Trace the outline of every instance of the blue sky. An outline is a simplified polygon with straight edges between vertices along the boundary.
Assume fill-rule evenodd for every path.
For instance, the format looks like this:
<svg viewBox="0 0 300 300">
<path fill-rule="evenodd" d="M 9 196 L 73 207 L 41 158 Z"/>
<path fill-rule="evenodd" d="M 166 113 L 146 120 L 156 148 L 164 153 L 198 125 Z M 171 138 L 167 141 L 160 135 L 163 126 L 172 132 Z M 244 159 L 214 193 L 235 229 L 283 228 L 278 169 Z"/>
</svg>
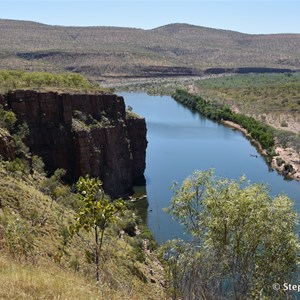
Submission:
<svg viewBox="0 0 300 300">
<path fill-rule="evenodd" d="M 0 0 L 0 18 L 5 19 L 30 20 L 53 25 L 92 26 L 114 26 L 131 27 L 148 29 L 171 23 L 186 23 L 208 27 L 233 30 L 248 33 L 300 33 L 300 0 L 289 1 L 269 0 L 237 0 L 233 1 L 221 0 L 217 1 L 213 0 L 176 0 L 164 0 L 160 1 L 154 0 L 147 1 L 143 0 L 122 1 L 114 0 L 107 1 L 103 0 L 86 1 L 56 0 L 49 1 L 43 0 L 30 1 L 22 0 L 17 1 L 11 0 L 10 1 Z"/>
</svg>

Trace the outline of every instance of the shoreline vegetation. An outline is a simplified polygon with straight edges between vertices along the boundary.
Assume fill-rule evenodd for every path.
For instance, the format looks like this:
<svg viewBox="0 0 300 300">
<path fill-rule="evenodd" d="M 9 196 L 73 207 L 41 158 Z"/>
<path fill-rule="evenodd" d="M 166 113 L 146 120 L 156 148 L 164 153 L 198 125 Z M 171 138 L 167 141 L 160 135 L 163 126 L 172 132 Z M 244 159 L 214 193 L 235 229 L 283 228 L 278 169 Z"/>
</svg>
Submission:
<svg viewBox="0 0 300 300">
<path fill-rule="evenodd" d="M 300 109 L 300 72 L 288 72 L 280 74 L 271 73 L 259 74 L 255 73 L 243 74 L 235 74 L 231 73 L 207 76 L 183 78 L 159 78 L 140 81 L 139 80 L 131 81 L 127 84 L 115 84 L 115 89 L 129 92 L 134 91 L 138 91 L 147 93 L 151 95 L 173 95 L 177 89 L 186 91 L 195 96 L 200 96 L 212 105 L 217 110 L 221 107 L 229 107 L 232 112 L 250 117 L 271 127 L 274 142 L 272 158 L 268 160 L 270 167 L 282 174 L 287 178 L 300 181 L 300 119 L 299 115 Z M 239 125 L 235 122 L 234 128 L 242 131 L 243 127 Z M 268 156 L 260 149 L 261 153 L 266 157 Z M 252 141 L 256 140 L 251 137 Z"/>
<path fill-rule="evenodd" d="M 267 162 L 272 169 L 276 170 L 286 178 L 300 181 L 300 161 L 296 161 L 298 156 L 295 150 L 291 148 L 285 148 L 280 145 L 277 140 L 272 127 L 251 117 L 241 114 L 233 112 L 229 107 L 220 104 L 216 104 L 183 90 L 177 90 L 172 96 L 174 100 L 210 119 L 221 123 L 225 125 L 241 131 L 248 139 L 256 145 L 260 153 L 265 157 Z"/>
</svg>

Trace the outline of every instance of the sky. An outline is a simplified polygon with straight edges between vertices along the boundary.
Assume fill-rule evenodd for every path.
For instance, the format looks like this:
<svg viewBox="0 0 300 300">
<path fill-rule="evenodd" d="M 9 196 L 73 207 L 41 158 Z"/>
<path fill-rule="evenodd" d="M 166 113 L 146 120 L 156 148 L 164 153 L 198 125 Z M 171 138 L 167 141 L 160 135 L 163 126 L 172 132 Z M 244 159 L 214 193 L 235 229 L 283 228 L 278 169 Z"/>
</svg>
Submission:
<svg viewBox="0 0 300 300">
<path fill-rule="evenodd" d="M 0 0 L 0 19 L 29 20 L 51 25 L 82 26 L 117 26 L 150 29 L 171 23 L 185 23 L 214 28 L 225 29 L 254 34 L 263 33 L 300 33 L 300 0 L 289 0 L 285 1 L 273 0 L 237 0 L 233 1 L 223 0 L 160 0 L 122 0 L 100 0 L 88 1 L 54 0 L 50 1 L 44 0 L 29 1 L 23 0 Z"/>
</svg>

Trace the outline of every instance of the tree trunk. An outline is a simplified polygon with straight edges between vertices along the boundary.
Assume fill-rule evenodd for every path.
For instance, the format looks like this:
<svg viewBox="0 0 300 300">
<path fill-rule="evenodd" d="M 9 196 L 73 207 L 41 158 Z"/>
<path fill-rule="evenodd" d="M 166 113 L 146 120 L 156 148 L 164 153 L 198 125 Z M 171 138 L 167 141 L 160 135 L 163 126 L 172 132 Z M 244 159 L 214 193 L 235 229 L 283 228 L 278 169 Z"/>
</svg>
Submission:
<svg viewBox="0 0 300 300">
<path fill-rule="evenodd" d="M 95 226 L 95 255 L 96 271 L 96 280 L 98 284 L 99 281 L 99 255 L 98 238 L 98 228 L 99 227 Z"/>
<path fill-rule="evenodd" d="M 101 230 L 100 242 L 99 249 L 99 253 L 101 251 L 102 247 L 103 240 L 104 234 L 104 230 L 105 229 Z"/>
</svg>

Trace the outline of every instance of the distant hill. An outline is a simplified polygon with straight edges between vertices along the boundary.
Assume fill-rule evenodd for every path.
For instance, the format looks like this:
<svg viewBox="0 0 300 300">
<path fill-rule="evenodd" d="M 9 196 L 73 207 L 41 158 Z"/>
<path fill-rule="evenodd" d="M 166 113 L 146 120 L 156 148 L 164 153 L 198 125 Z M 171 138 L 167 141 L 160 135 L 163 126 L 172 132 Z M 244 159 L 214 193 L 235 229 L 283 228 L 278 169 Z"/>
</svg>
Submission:
<svg viewBox="0 0 300 300">
<path fill-rule="evenodd" d="M 232 31 L 208 28 L 186 24 L 171 24 L 150 30 L 114 27 L 75 27 L 51 26 L 33 22 L 8 20 L 0 20 L 0 68 L 55 71 L 63 71 L 67 70 L 83 73 L 91 77 L 126 76 L 157 76 L 196 75 L 208 69 L 223 71 L 223 68 L 253 68 L 300 69 L 300 34 L 250 35 Z"/>
</svg>

